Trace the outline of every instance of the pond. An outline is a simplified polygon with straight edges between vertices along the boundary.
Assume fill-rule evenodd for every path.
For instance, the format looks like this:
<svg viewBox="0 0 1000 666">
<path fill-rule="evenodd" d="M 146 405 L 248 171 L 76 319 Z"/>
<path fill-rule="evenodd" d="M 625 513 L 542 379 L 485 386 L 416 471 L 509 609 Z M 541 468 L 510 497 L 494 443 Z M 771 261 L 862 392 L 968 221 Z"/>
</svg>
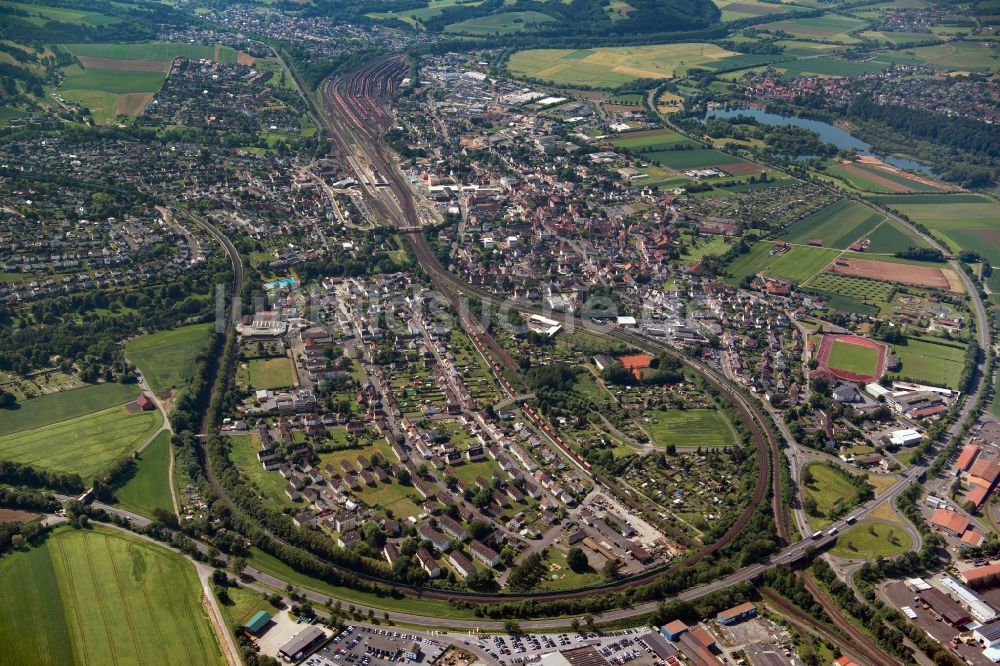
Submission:
<svg viewBox="0 0 1000 666">
<path fill-rule="evenodd" d="M 816 132 L 819 136 L 821 141 L 832 144 L 841 149 L 854 150 L 859 154 L 875 156 L 887 163 L 901 169 L 919 172 L 930 177 L 935 177 L 935 173 L 931 168 L 912 160 L 896 156 L 875 153 L 870 145 L 846 131 L 823 121 L 773 113 L 755 108 L 738 108 L 736 109 L 718 109 L 709 111 L 704 118 L 731 118 L 742 115 L 753 118 L 762 124 L 773 125 L 791 125 Z"/>
</svg>

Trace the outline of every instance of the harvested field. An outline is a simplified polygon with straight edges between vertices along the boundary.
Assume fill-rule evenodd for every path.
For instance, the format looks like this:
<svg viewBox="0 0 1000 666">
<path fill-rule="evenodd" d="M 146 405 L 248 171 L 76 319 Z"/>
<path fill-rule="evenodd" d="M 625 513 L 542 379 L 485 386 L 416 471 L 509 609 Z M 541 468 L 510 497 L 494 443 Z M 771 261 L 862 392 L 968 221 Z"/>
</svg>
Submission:
<svg viewBox="0 0 1000 666">
<path fill-rule="evenodd" d="M 961 283 L 951 270 L 922 266 L 918 266 L 863 259 L 853 259 L 839 258 L 827 268 L 827 272 L 858 277 L 862 277 L 942 290 L 962 292 Z"/>
<path fill-rule="evenodd" d="M 237 55 L 237 64 L 242 65 L 249 66 L 253 66 L 255 63 L 255 58 L 247 53 L 241 51 Z"/>
<path fill-rule="evenodd" d="M 155 94 L 152 92 L 140 92 L 138 93 L 125 93 L 117 95 L 116 104 L 116 115 L 138 116 L 152 100 Z"/>
<path fill-rule="evenodd" d="M 864 181 L 869 181 L 890 192 L 896 193 L 913 191 L 904 184 L 895 182 L 871 170 L 863 169 L 854 164 L 846 163 L 840 169 L 846 173 L 854 175 Z"/>
<path fill-rule="evenodd" d="M 734 176 L 743 176 L 761 173 L 764 169 L 759 164 L 748 162 L 741 162 L 739 163 L 734 163 L 726 164 L 721 167 L 722 170 Z"/>
<path fill-rule="evenodd" d="M 0 508 L 0 524 L 15 522 L 24 522 L 32 520 L 40 515 L 40 514 L 35 513 L 18 509 L 10 509 Z"/>
<path fill-rule="evenodd" d="M 172 63 L 167 61 L 129 59 L 121 59 L 105 57 L 87 56 L 77 56 L 79 60 L 85 69 L 97 69 L 119 71 L 151 72 L 168 73 Z"/>
</svg>

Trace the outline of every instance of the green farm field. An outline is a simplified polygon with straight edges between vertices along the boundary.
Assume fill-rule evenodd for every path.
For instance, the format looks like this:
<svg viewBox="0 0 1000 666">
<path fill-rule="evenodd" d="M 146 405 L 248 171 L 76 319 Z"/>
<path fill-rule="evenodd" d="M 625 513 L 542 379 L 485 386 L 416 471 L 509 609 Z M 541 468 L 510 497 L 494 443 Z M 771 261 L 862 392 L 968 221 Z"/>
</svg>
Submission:
<svg viewBox="0 0 1000 666">
<path fill-rule="evenodd" d="M 552 17 L 538 11 L 521 11 L 517 12 L 507 12 L 472 18 L 448 25 L 445 29 L 446 32 L 457 32 L 478 35 L 507 34 L 517 32 L 530 31 L 537 25 L 545 26 L 544 24 L 556 21 Z"/>
<path fill-rule="evenodd" d="M 857 38 L 851 36 L 847 33 L 860 29 L 867 25 L 866 21 L 839 15 L 827 14 L 818 17 L 796 18 L 765 24 L 761 29 L 774 32 L 780 31 L 801 38 L 833 41 L 848 43 L 858 42 Z"/>
<path fill-rule="evenodd" d="M 880 521 L 865 521 L 851 527 L 839 536 L 830 551 L 834 555 L 846 558 L 857 558 L 871 559 L 877 557 L 892 557 L 910 551 L 913 542 L 904 529 L 899 526 Z"/>
<path fill-rule="evenodd" d="M 821 271 L 840 253 L 836 250 L 801 246 L 794 246 L 788 251 L 782 254 L 768 254 L 774 249 L 774 244 L 769 242 L 757 242 L 747 254 L 741 255 L 727 266 L 727 272 L 738 282 L 747 276 L 763 272 L 769 276 L 788 279 L 801 284 Z"/>
<path fill-rule="evenodd" d="M 135 450 L 163 423 L 160 411 L 128 413 L 124 407 L 118 406 L 77 418 L 69 419 L 34 429 L 21 431 L 0 437 L 0 458 L 32 465 L 38 468 L 63 473 L 79 473 L 87 484 L 112 461 Z"/>
<path fill-rule="evenodd" d="M 417 27 L 422 27 L 422 21 L 440 15 L 444 9 L 455 6 L 477 6 L 482 4 L 483 0 L 474 0 L 470 2 L 461 0 L 428 0 L 426 6 L 413 9 L 401 10 L 397 12 L 369 12 L 366 16 L 377 19 L 384 19 L 395 18 Z"/>
<path fill-rule="evenodd" d="M 889 67 L 885 64 L 876 62 L 854 62 L 831 57 L 819 57 L 780 63 L 777 67 L 789 78 L 800 76 L 820 76 L 839 77 L 854 76 L 878 72 Z"/>
<path fill-rule="evenodd" d="M 927 242 L 891 218 L 887 218 L 867 236 L 869 242 L 865 253 L 892 253 L 911 247 L 927 247 Z M 880 260 L 885 260 L 885 257 L 879 257 Z"/>
<path fill-rule="evenodd" d="M 837 340 L 832 343 L 827 365 L 832 369 L 867 375 L 875 375 L 879 354 L 877 350 Z"/>
<path fill-rule="evenodd" d="M 218 49 L 218 61 L 228 63 L 236 63 L 238 52 L 227 46 L 213 46 L 173 42 L 145 42 L 143 43 L 84 43 L 63 45 L 74 55 L 129 60 L 148 60 L 169 62 L 178 57 L 193 59 L 215 59 Z"/>
<path fill-rule="evenodd" d="M 915 381 L 935 385 L 943 384 L 951 389 L 957 389 L 963 367 L 965 348 L 959 343 L 939 344 L 928 340 L 909 338 L 906 345 L 893 345 L 893 352 L 901 362 L 900 371 L 891 374 L 896 377 L 905 377 Z"/>
<path fill-rule="evenodd" d="M 0 608 L 7 621 L 0 623 L 0 641 L 5 647 L 0 661 L 6 664 L 62 663 L 123 665 L 145 663 L 221 664 L 225 663 L 201 603 L 202 590 L 192 566 L 183 557 L 153 544 L 111 529 L 73 530 L 61 527 L 41 545 L 9 556 L 0 561 Z"/>
<path fill-rule="evenodd" d="M 845 249 L 873 230 L 885 218 L 882 214 L 847 199 L 840 199 L 786 228 L 780 238 L 790 243 L 803 245 L 814 239 L 822 240 L 824 247 Z"/>
<path fill-rule="evenodd" d="M 649 423 L 639 424 L 649 435 L 653 443 L 657 446 L 673 445 L 679 447 L 718 446 L 732 445 L 735 441 L 735 435 L 725 416 L 720 411 L 709 409 L 690 409 L 686 410 L 661 410 L 651 413 Z"/>
<path fill-rule="evenodd" d="M 20 19 L 40 27 L 50 21 L 56 21 L 62 23 L 97 27 L 111 25 L 122 22 L 120 18 L 86 10 L 26 3 L 5 1 L 0 2 L 0 8 L 7 8 L 27 12 L 28 16 L 21 16 Z"/>
<path fill-rule="evenodd" d="M 831 522 L 827 516 L 832 508 L 839 503 L 853 504 L 857 497 L 857 490 L 846 475 L 839 469 L 825 463 L 809 463 L 806 468 L 813 478 L 812 483 L 803 484 L 803 496 L 815 500 L 819 515 L 808 515 L 808 520 L 812 528 L 817 530 L 822 528 Z"/>
<path fill-rule="evenodd" d="M 690 143 L 688 139 L 679 133 L 664 129 L 619 134 L 609 142 L 618 147 L 635 150 L 652 149 L 658 149 L 683 144 Z"/>
<path fill-rule="evenodd" d="M 0 419 L 0 437 L 24 430 L 28 430 L 79 417 L 135 400 L 140 394 L 139 387 L 133 384 L 103 383 L 35 398 L 19 403 L 18 409 L 4 410 Z"/>
<path fill-rule="evenodd" d="M 828 169 L 827 173 L 843 179 L 856 189 L 863 192 L 872 193 L 888 194 L 902 192 L 939 192 L 943 189 L 909 177 L 903 172 L 895 172 L 858 163 L 846 163 Z"/>
<path fill-rule="evenodd" d="M 981 195 L 960 193 L 962 194 L 933 194 L 885 196 L 873 197 L 875 201 L 903 213 L 913 221 L 924 225 L 945 241 L 951 250 L 956 253 L 963 249 L 974 249 L 995 265 L 1000 265 L 1000 227 L 996 224 L 1000 217 L 1000 203 Z"/>
<path fill-rule="evenodd" d="M 985 72 L 997 73 L 1000 69 L 1000 57 L 995 53 L 996 49 L 989 46 L 992 42 L 988 40 L 971 40 L 969 41 L 954 41 L 931 46 L 918 47 L 901 51 L 892 51 L 879 54 L 875 60 L 889 64 L 903 64 L 926 65 L 950 71 Z"/>
<path fill-rule="evenodd" d="M 148 447 L 144 449 L 137 461 L 137 472 L 124 485 L 115 491 L 116 504 L 125 509 L 146 516 L 152 516 L 154 509 L 158 508 L 172 511 L 172 503 L 169 484 L 170 446 L 170 433 L 166 431 L 160 433 Z"/>
<path fill-rule="evenodd" d="M 212 324 L 195 324 L 136 337 L 125 345 L 126 357 L 139 368 L 152 390 L 159 393 L 169 388 L 180 386 L 191 380 L 194 372 L 195 359 L 208 345 Z"/>
<path fill-rule="evenodd" d="M 773 15 L 792 12 L 800 8 L 794 6 L 760 2 L 756 0 L 714 0 L 722 13 L 721 17 L 723 22 L 733 21 L 742 19 Z"/>
<path fill-rule="evenodd" d="M 567 85 L 586 85 L 599 88 L 610 88 L 641 78 L 671 78 L 693 67 L 711 67 L 723 60 L 742 55 L 707 43 L 686 43 L 588 49 L 536 49 L 517 52 L 509 59 L 508 68 L 512 74 Z M 747 62 L 748 67 L 755 63 Z"/>
</svg>

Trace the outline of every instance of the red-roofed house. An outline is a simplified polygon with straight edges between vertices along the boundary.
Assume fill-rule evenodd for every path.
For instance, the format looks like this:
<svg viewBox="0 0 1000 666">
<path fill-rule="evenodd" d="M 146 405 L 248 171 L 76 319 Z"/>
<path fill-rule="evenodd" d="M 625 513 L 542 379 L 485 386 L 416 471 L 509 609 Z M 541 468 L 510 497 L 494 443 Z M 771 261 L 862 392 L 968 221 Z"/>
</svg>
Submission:
<svg viewBox="0 0 1000 666">
<path fill-rule="evenodd" d="M 1000 563 L 991 565 L 969 569 L 961 574 L 964 582 L 973 587 L 984 587 L 989 585 L 996 581 L 1000 576 Z"/>
<path fill-rule="evenodd" d="M 965 532 L 968 527 L 969 523 L 968 519 L 956 512 L 951 511 L 947 509 L 940 508 L 935 510 L 930 520 L 931 524 L 951 533 L 955 536 L 960 536 Z"/>
<path fill-rule="evenodd" d="M 972 464 L 980 453 L 980 447 L 970 444 L 964 447 L 956 462 L 956 467 L 963 472 L 968 471 Z"/>
<path fill-rule="evenodd" d="M 982 486 L 976 486 L 970 492 L 967 499 L 975 505 L 977 509 L 981 508 L 989 494 L 989 489 Z"/>
<path fill-rule="evenodd" d="M 984 487 L 991 490 L 1000 478 L 1000 464 L 994 460 L 983 458 L 979 458 L 972 466 L 969 471 L 969 482 Z"/>
<path fill-rule="evenodd" d="M 972 530 L 967 530 L 961 539 L 963 546 L 978 547 L 984 541 L 984 537 L 978 533 Z"/>
</svg>

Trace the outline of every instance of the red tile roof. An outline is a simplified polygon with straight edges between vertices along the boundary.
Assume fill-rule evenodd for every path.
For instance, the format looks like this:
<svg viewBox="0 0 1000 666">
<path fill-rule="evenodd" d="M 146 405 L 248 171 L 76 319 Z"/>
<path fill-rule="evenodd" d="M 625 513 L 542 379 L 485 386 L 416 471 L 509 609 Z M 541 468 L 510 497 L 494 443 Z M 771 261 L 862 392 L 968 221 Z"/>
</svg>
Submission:
<svg viewBox="0 0 1000 666">
<path fill-rule="evenodd" d="M 946 528 L 958 534 L 962 534 L 967 528 L 969 523 L 968 519 L 956 512 L 951 511 L 947 509 L 940 508 L 935 510 L 931 518 L 931 523 L 938 526 Z"/>
<path fill-rule="evenodd" d="M 956 467 L 963 471 L 967 471 L 981 450 L 978 446 L 969 444 L 965 446 L 962 451 L 956 462 Z"/>
</svg>

